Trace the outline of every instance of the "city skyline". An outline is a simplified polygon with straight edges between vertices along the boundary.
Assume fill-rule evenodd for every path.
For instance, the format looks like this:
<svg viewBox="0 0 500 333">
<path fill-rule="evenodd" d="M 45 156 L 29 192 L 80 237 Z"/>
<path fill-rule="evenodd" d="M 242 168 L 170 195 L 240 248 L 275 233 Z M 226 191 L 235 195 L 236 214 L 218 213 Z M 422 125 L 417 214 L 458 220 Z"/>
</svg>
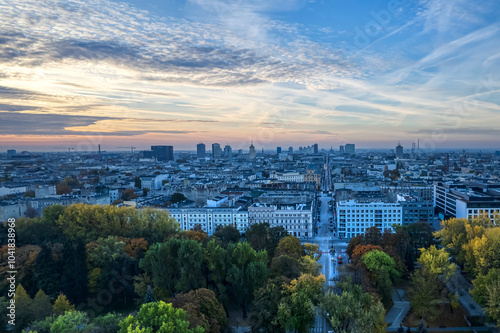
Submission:
<svg viewBox="0 0 500 333">
<path fill-rule="evenodd" d="M 146 147 L 158 144 L 172 145 L 178 150 L 194 150 L 199 142 L 248 148 L 251 141 L 257 148 L 296 147 L 318 143 L 321 148 L 337 147 L 346 143 L 356 143 L 356 148 L 393 149 L 399 140 L 407 150 L 419 137 L 421 149 L 469 148 L 499 150 L 498 131 L 494 124 L 500 123 L 500 80 L 497 69 L 500 63 L 500 5 L 494 1 L 362 1 L 355 3 L 295 0 L 253 1 L 199 0 L 143 1 L 46 1 L 44 6 L 30 0 L 11 2 L 0 0 L 1 51 L 0 56 L 0 150 L 63 151 L 67 146 L 79 151 L 96 151 L 99 143 L 109 151 L 123 146 Z"/>
</svg>

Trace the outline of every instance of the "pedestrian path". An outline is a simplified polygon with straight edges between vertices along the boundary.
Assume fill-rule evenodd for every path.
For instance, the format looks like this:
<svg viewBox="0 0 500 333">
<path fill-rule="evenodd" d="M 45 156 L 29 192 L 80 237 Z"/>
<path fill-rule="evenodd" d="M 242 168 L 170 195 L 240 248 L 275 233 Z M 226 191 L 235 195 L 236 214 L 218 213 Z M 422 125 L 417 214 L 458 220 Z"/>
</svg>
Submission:
<svg viewBox="0 0 500 333">
<path fill-rule="evenodd" d="M 410 304 L 406 297 L 406 292 L 402 289 L 394 289 L 393 292 L 392 299 L 394 303 L 393 307 L 389 311 L 385 316 L 385 320 L 389 328 L 399 328 L 404 319 L 410 310 Z"/>
</svg>

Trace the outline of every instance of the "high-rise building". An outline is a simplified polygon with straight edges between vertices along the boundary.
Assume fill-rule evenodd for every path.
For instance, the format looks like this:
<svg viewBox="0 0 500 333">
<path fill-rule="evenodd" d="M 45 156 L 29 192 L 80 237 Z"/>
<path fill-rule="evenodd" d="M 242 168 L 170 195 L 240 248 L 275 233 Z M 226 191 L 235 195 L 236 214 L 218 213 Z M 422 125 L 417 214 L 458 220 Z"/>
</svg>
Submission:
<svg viewBox="0 0 500 333">
<path fill-rule="evenodd" d="M 399 142 L 398 145 L 396 147 L 396 157 L 399 159 L 403 159 L 403 148 Z"/>
<path fill-rule="evenodd" d="M 198 144 L 197 145 L 197 158 L 205 158 L 206 156 L 206 147 L 204 143 L 200 143 Z"/>
<path fill-rule="evenodd" d="M 221 154 L 222 154 L 221 148 L 219 143 L 213 143 L 212 146 L 212 158 L 217 159 L 221 158 Z"/>
<path fill-rule="evenodd" d="M 355 144 L 346 144 L 345 147 L 345 153 L 348 154 L 355 154 Z"/>
<path fill-rule="evenodd" d="M 173 161 L 174 157 L 173 146 L 151 146 L 151 152 L 146 152 L 145 157 L 151 157 L 155 158 L 159 161 Z"/>
<path fill-rule="evenodd" d="M 249 148 L 249 159 L 255 159 L 256 157 L 256 151 L 254 146 L 252 142 Z"/>
<path fill-rule="evenodd" d="M 17 154 L 16 150 L 12 149 L 8 150 L 7 151 L 7 156 L 9 157 L 13 156 Z"/>
<path fill-rule="evenodd" d="M 238 158 L 242 158 L 243 154 L 243 150 L 242 149 L 238 149 Z"/>
<path fill-rule="evenodd" d="M 277 154 L 280 154 L 282 151 L 281 147 L 277 147 Z"/>
<path fill-rule="evenodd" d="M 340 147 L 339 145 L 339 150 L 340 154 L 344 154 L 344 147 L 342 144 Z"/>
<path fill-rule="evenodd" d="M 313 146 L 313 152 L 314 154 L 318 154 L 318 152 L 319 148 L 317 143 L 316 142 Z"/>
<path fill-rule="evenodd" d="M 230 145 L 226 145 L 224 148 L 224 157 L 228 158 L 232 157 L 232 149 Z"/>
<path fill-rule="evenodd" d="M 293 147 L 289 147 L 288 152 L 290 153 L 288 154 L 293 154 Z"/>
</svg>

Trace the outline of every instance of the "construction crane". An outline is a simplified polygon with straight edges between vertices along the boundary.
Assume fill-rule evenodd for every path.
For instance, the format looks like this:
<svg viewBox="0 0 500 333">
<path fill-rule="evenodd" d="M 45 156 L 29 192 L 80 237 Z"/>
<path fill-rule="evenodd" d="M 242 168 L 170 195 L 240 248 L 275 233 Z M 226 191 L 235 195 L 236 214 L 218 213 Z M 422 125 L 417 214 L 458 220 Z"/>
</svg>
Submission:
<svg viewBox="0 0 500 333">
<path fill-rule="evenodd" d="M 70 155 L 71 151 L 71 150 L 75 150 L 75 148 L 70 147 L 66 147 L 68 148 L 64 148 L 68 150 L 68 155 Z M 63 149 L 60 147 L 51 147 L 54 149 Z"/>
<path fill-rule="evenodd" d="M 131 153 L 133 154 L 135 148 L 136 150 L 136 147 L 132 146 L 128 146 L 130 147 L 119 147 L 117 148 L 122 148 L 131 149 Z"/>
</svg>

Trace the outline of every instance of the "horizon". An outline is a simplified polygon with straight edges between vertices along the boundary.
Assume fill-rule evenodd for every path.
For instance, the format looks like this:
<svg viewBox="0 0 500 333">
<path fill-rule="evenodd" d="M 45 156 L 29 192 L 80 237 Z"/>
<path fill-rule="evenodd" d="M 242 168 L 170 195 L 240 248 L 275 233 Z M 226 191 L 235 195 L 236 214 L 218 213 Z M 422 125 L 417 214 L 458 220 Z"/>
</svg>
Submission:
<svg viewBox="0 0 500 333">
<path fill-rule="evenodd" d="M 96 149 L 98 144 L 111 147 L 166 145 L 187 149 L 202 141 L 247 148 L 252 140 L 256 147 L 319 145 L 327 147 L 353 142 L 360 148 L 391 149 L 401 140 L 407 148 L 419 138 L 421 149 L 500 149 L 496 124 L 500 123 L 500 43 L 500 4 L 492 0 L 475 2 L 434 0 L 429 1 L 383 0 L 349 3 L 297 0 L 248 1 L 210 0 L 128 1 L 108 0 L 76 1 L 48 0 L 44 4 L 30 0 L 11 2 L 0 0 L 1 33 L 0 72 L 0 137 L 2 148 L 34 151 L 73 148 L 83 151 Z"/>
</svg>

